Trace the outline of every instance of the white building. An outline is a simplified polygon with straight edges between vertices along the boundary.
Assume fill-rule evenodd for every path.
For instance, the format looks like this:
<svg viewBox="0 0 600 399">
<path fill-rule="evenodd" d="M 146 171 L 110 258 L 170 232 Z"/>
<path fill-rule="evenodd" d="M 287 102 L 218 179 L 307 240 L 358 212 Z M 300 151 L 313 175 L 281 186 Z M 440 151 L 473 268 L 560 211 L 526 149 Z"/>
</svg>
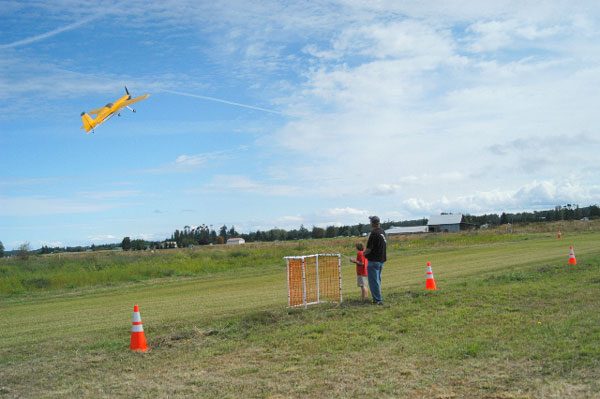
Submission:
<svg viewBox="0 0 600 399">
<path fill-rule="evenodd" d="M 386 235 L 394 235 L 409 234 L 424 233 L 428 232 L 428 226 L 417 226 L 397 227 L 393 227 L 393 226 L 386 230 L 385 231 Z"/>
<path fill-rule="evenodd" d="M 238 245 L 246 243 L 244 242 L 246 241 L 242 238 L 228 238 L 226 244 L 229 245 Z"/>
</svg>

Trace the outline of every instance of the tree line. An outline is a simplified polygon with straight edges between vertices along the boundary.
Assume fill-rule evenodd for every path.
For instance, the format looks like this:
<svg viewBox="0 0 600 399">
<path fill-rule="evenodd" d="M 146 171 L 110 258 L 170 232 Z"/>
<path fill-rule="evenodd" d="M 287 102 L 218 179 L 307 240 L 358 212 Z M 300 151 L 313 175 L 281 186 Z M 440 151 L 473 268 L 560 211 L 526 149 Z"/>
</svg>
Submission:
<svg viewBox="0 0 600 399">
<path fill-rule="evenodd" d="M 177 230 L 172 234 L 170 241 L 176 242 L 178 247 L 186 247 L 192 245 L 223 244 L 230 238 L 236 237 L 243 238 L 246 242 L 267 241 L 280 241 L 304 239 L 310 239 L 331 238 L 341 236 L 359 236 L 369 233 L 371 229 L 369 224 L 361 224 L 341 226 L 328 226 L 324 228 L 313 226 L 310 230 L 303 225 L 296 229 L 288 230 L 277 228 L 263 231 L 259 230 L 247 233 L 238 233 L 233 226 L 229 229 L 225 225 L 220 228 L 218 233 L 208 226 L 204 224 L 196 228 L 185 226 L 183 230 Z M 557 205 L 554 209 L 529 212 L 507 213 L 507 212 L 478 215 L 464 214 L 463 222 L 479 226 L 486 225 L 491 227 L 509 223 L 521 223 L 544 222 L 567 220 L 579 220 L 585 218 L 593 219 L 600 218 L 600 206 L 592 205 L 585 207 L 580 207 L 576 204 Z M 386 221 L 381 223 L 383 230 L 392 227 L 423 226 L 428 224 L 428 218 L 400 221 Z"/>
<path fill-rule="evenodd" d="M 464 216 L 465 223 L 471 223 L 480 226 L 486 224 L 490 226 L 495 226 L 510 223 L 522 223 L 545 222 L 569 220 L 580 220 L 586 218 L 591 219 L 600 218 L 600 207 L 596 205 L 592 205 L 585 207 L 580 207 L 576 204 L 557 205 L 554 209 L 530 212 L 508 213 L 502 212 L 500 215 L 496 214 L 486 214 L 477 216 L 467 215 Z"/>
<path fill-rule="evenodd" d="M 148 241 L 126 237 L 119 243 L 86 246 L 66 247 L 50 247 L 46 246 L 34 251 L 29 250 L 29 243 L 24 244 L 16 251 L 6 251 L 0 240 L 0 257 L 7 255 L 17 255 L 21 257 L 30 252 L 41 254 L 60 252 L 76 252 L 121 249 L 125 251 L 175 247 L 181 248 L 196 245 L 225 244 L 229 238 L 242 238 L 247 242 L 268 241 L 285 241 L 289 240 L 331 238 L 341 236 L 361 236 L 370 232 L 370 225 L 360 223 L 355 225 L 318 227 L 314 226 L 310 229 L 302 225 L 297 229 L 288 230 L 277 228 L 262 231 L 258 230 L 247 233 L 240 233 L 236 231 L 235 226 L 228 227 L 224 225 L 216 230 L 209 225 L 203 224 L 196 227 L 186 226 L 181 230 L 177 230 L 168 238 L 162 241 Z M 593 219 L 600 218 L 600 207 L 596 205 L 581 207 L 576 204 L 557 205 L 554 209 L 528 212 L 474 215 L 464 214 L 463 222 L 479 226 L 486 225 L 491 227 L 508 223 L 515 224 L 521 223 L 544 222 L 567 220 Z M 428 218 L 400 221 L 388 221 L 382 222 L 382 228 L 387 229 L 393 226 L 427 226 Z"/>
<path fill-rule="evenodd" d="M 265 241 L 269 242 L 305 239 L 310 239 L 331 238 L 341 236 L 359 236 L 369 233 L 371 229 L 369 224 L 361 224 L 345 226 L 328 226 L 324 228 L 313 226 L 310 230 L 303 225 L 297 229 L 287 230 L 279 228 L 275 228 L 267 230 L 258 230 L 247 233 L 240 233 L 236 231 L 235 226 L 229 228 L 225 225 L 221 226 L 218 232 L 208 226 L 203 224 L 195 228 L 186 225 L 183 230 L 175 230 L 168 241 L 175 242 L 178 247 L 187 247 L 191 245 L 200 245 L 221 244 L 226 243 L 229 238 L 241 238 L 248 242 L 254 242 Z M 407 226 L 426 225 L 428 219 L 419 219 L 397 222 L 389 221 L 381 224 L 384 229 L 392 226 Z"/>
</svg>

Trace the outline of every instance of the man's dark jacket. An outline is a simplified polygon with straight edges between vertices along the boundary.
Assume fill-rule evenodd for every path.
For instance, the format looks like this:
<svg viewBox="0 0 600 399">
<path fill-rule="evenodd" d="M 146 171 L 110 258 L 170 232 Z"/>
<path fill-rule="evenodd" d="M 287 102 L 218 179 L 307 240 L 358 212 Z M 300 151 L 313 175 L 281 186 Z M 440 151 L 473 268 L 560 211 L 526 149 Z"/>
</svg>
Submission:
<svg viewBox="0 0 600 399">
<path fill-rule="evenodd" d="M 368 253 L 364 256 L 370 261 L 379 262 L 384 262 L 387 260 L 386 253 L 386 238 L 384 230 L 379 227 L 373 229 L 368 239 L 367 246 Z"/>
</svg>

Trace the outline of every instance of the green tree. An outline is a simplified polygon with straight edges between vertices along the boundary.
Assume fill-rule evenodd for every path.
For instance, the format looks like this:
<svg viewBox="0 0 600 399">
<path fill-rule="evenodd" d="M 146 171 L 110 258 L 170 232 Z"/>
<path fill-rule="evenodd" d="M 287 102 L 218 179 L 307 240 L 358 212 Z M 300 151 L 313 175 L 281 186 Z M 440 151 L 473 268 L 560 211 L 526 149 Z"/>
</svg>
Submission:
<svg viewBox="0 0 600 399">
<path fill-rule="evenodd" d="M 27 260 L 29 256 L 30 249 L 30 245 L 28 242 L 24 242 L 26 243 L 21 244 L 18 249 L 17 252 L 17 258 L 23 260 Z"/>
<path fill-rule="evenodd" d="M 124 237 L 123 241 L 122 239 L 121 248 L 122 246 L 123 251 L 127 251 L 131 250 L 132 246 L 130 237 Z"/>
<path fill-rule="evenodd" d="M 228 226 L 224 225 L 220 228 L 219 235 L 219 236 L 223 238 L 223 242 L 226 242 L 227 238 L 227 227 Z"/>
<path fill-rule="evenodd" d="M 2 242 L 0 240 L 0 258 L 4 257 L 5 251 L 4 247 Z"/>
<path fill-rule="evenodd" d="M 286 236 L 286 240 L 297 240 L 302 239 L 301 233 L 299 229 L 295 229 L 292 231 L 288 232 Z"/>
<path fill-rule="evenodd" d="M 337 227 L 333 226 L 328 226 L 326 229 L 325 233 L 325 237 L 330 238 L 336 237 L 338 233 L 338 231 Z"/>
<path fill-rule="evenodd" d="M 341 236 L 350 236 L 350 227 L 345 225 L 340 227 L 339 227 L 338 231 L 338 235 Z"/>
<path fill-rule="evenodd" d="M 197 235 L 197 240 L 200 245 L 205 245 L 209 244 L 210 240 L 210 234 L 209 227 L 203 224 L 197 229 L 198 234 Z"/>
<path fill-rule="evenodd" d="M 580 220 L 583 216 L 583 212 L 579 205 L 576 205 L 574 212 L 574 217 L 576 220 Z"/>
<path fill-rule="evenodd" d="M 312 233 L 312 238 L 317 239 L 324 238 L 325 234 L 325 230 L 322 228 L 318 228 L 320 227 L 313 226 Z"/>
<path fill-rule="evenodd" d="M 282 241 L 286 239 L 287 232 L 285 230 L 276 228 L 268 231 L 268 240 L 271 241 Z"/>
<path fill-rule="evenodd" d="M 299 238 L 304 239 L 310 238 L 311 236 L 311 234 L 309 230 L 302 224 L 300 227 L 299 232 Z"/>
<path fill-rule="evenodd" d="M 229 237 L 235 237 L 239 235 L 240 234 L 236 231 L 234 226 L 232 226 L 227 233 Z"/>
<path fill-rule="evenodd" d="M 564 214 L 564 219 L 567 220 L 573 220 L 575 217 L 575 211 L 573 208 L 572 204 L 567 204 L 564 208 L 563 206 Z"/>
<path fill-rule="evenodd" d="M 366 233 L 368 234 L 371 230 L 371 229 L 370 225 L 366 225 L 362 223 L 359 223 L 357 226 L 359 233 L 358 235 L 363 235 L 361 234 Z"/>
<path fill-rule="evenodd" d="M 147 243 L 142 239 L 134 239 L 136 240 L 132 240 L 130 244 L 131 249 L 136 250 L 146 250 L 147 248 Z"/>
</svg>

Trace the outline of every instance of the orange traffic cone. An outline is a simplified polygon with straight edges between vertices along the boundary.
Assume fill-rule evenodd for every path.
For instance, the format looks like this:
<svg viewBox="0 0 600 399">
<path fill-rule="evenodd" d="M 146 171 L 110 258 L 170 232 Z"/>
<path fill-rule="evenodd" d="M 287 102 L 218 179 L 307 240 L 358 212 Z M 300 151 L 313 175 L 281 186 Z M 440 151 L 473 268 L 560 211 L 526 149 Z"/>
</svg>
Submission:
<svg viewBox="0 0 600 399">
<path fill-rule="evenodd" d="M 146 352 L 148 348 L 144 332 L 141 318 L 138 305 L 136 304 L 134 307 L 134 311 L 132 317 L 132 326 L 131 333 L 130 350 L 135 351 Z"/>
<path fill-rule="evenodd" d="M 426 290 L 437 290 L 431 266 L 431 262 L 427 262 L 426 281 Z"/>
<path fill-rule="evenodd" d="M 576 265 L 577 263 L 577 261 L 574 252 L 573 246 L 570 246 L 569 261 L 567 262 L 571 265 Z"/>
</svg>

